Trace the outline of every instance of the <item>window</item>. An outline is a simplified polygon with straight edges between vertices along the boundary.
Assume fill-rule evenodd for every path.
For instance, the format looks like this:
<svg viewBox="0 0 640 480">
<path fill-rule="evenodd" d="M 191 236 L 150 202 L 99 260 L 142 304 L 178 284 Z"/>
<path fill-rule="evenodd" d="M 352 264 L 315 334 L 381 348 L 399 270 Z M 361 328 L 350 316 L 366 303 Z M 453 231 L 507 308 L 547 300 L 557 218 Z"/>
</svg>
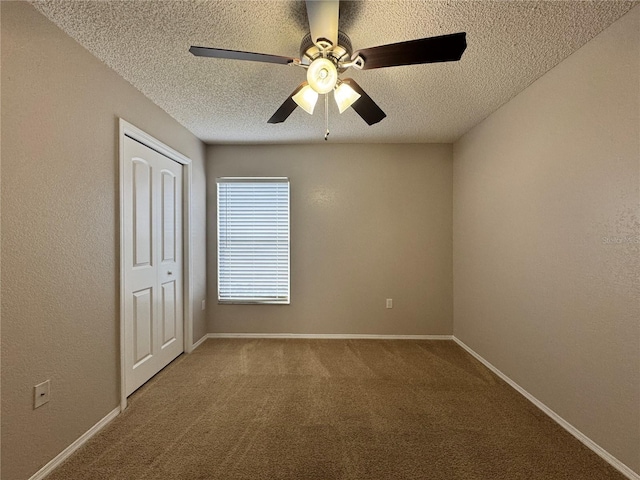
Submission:
<svg viewBox="0 0 640 480">
<path fill-rule="evenodd" d="M 223 303 L 256 303 L 289 304 L 289 180 L 285 178 L 227 178 L 217 178 L 218 220 L 218 302 Z"/>
</svg>

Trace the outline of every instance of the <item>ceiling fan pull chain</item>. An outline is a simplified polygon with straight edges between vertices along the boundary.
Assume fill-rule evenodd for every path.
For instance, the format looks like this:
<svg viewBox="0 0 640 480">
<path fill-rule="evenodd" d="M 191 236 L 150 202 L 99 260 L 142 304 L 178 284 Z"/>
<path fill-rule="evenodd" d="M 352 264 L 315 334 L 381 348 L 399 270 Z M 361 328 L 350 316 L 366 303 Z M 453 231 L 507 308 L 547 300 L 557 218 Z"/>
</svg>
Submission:
<svg viewBox="0 0 640 480">
<path fill-rule="evenodd" d="M 326 131 L 324 136 L 324 140 L 328 142 L 329 130 L 329 121 L 328 100 L 328 94 L 325 94 L 325 121 Z"/>
</svg>

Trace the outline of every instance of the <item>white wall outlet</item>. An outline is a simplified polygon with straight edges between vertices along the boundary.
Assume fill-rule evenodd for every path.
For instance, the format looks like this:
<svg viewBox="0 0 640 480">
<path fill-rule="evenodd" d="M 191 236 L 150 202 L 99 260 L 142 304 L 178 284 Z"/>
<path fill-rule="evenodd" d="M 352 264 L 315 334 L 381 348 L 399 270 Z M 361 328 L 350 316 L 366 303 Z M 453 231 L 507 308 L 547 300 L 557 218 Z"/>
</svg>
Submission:
<svg viewBox="0 0 640 480">
<path fill-rule="evenodd" d="M 387 299 L 386 300 L 386 308 L 389 309 L 393 308 L 393 300 L 389 298 Z"/>
<path fill-rule="evenodd" d="M 202 300 L 201 305 L 201 310 L 203 310 L 204 311 L 206 307 L 206 300 Z"/>
<path fill-rule="evenodd" d="M 50 380 L 46 380 L 46 381 L 39 384 L 34 387 L 34 409 L 35 409 L 49 402 L 50 398 Z"/>
</svg>

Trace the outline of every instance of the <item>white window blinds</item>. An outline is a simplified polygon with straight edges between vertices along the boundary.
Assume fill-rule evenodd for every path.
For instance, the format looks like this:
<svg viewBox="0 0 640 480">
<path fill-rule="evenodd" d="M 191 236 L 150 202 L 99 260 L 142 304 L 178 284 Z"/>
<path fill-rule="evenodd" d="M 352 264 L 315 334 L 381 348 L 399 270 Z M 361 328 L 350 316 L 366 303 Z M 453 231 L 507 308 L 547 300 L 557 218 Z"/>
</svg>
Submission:
<svg viewBox="0 0 640 480">
<path fill-rule="evenodd" d="M 289 303 L 289 182 L 287 178 L 217 178 L 218 217 L 218 299 L 220 303 Z"/>
</svg>

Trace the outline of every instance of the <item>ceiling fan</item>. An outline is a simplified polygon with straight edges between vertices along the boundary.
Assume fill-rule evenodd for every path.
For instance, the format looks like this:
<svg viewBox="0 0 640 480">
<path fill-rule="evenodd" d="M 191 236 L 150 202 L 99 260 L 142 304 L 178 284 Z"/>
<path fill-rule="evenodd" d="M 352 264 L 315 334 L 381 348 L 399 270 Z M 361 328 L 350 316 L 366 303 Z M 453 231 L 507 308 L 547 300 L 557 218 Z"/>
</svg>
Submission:
<svg viewBox="0 0 640 480">
<path fill-rule="evenodd" d="M 311 32 L 301 40 L 300 59 L 276 55 L 196 46 L 191 46 L 189 50 L 194 56 L 253 61 L 303 67 L 307 70 L 307 80 L 298 86 L 267 122 L 272 124 L 284 122 L 298 105 L 312 115 L 320 93 L 325 95 L 325 110 L 327 125 L 326 140 L 328 136 L 328 93 L 332 91 L 340 113 L 351 107 L 369 126 L 377 123 L 387 116 L 382 110 L 352 78 L 339 78 L 340 74 L 351 68 L 364 70 L 396 66 L 456 61 L 460 59 L 467 46 L 465 32 L 413 40 L 367 48 L 353 51 L 349 37 L 339 29 L 339 0 L 306 0 L 306 7 Z"/>
</svg>

